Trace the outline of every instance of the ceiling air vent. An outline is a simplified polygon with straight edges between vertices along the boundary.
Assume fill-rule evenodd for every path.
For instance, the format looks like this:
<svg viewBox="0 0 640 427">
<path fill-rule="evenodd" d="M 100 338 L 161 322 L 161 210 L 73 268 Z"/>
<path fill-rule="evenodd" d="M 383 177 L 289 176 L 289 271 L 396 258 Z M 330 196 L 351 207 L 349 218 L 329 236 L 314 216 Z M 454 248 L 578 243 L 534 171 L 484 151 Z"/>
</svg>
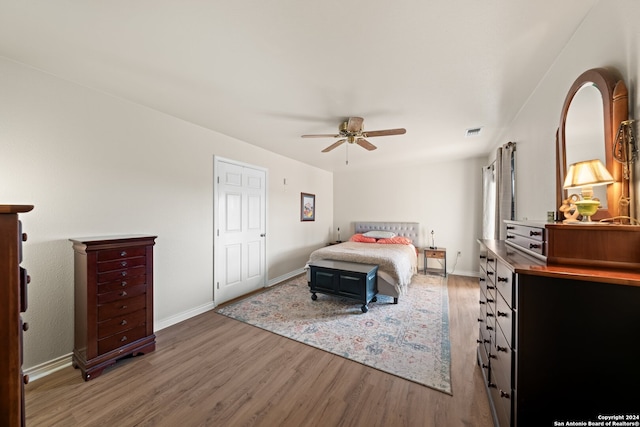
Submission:
<svg viewBox="0 0 640 427">
<path fill-rule="evenodd" d="M 478 136 L 480 133 L 482 129 L 482 127 L 478 127 L 476 128 L 470 128 L 466 130 L 466 137 L 471 137 Z"/>
</svg>

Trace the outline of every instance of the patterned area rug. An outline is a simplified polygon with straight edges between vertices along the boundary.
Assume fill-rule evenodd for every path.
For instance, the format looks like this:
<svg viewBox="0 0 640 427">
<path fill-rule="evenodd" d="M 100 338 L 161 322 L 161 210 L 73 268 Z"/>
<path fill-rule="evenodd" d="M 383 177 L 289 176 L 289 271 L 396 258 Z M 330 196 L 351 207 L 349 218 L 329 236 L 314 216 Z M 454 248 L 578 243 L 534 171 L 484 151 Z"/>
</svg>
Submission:
<svg viewBox="0 0 640 427">
<path fill-rule="evenodd" d="M 379 294 L 378 301 L 369 303 L 368 313 L 362 313 L 361 304 L 354 300 L 329 295 L 319 294 L 317 301 L 312 301 L 305 275 L 301 275 L 245 299 L 217 309 L 218 313 L 358 362 L 446 393 L 451 394 L 448 301 L 446 278 L 434 276 L 414 275 L 407 294 L 400 297 L 397 305 L 393 305 L 393 298 Z"/>
</svg>

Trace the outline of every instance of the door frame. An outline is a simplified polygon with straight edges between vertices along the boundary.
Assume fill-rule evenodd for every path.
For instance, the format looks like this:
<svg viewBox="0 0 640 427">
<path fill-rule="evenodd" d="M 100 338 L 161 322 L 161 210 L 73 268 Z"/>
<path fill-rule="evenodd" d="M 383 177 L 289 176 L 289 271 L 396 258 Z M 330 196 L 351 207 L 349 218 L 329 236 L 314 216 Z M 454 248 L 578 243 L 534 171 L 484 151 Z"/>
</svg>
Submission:
<svg viewBox="0 0 640 427">
<path fill-rule="evenodd" d="M 218 202 L 219 191 L 218 188 L 218 182 L 219 162 L 224 162 L 265 172 L 265 203 L 264 215 L 265 233 L 266 233 L 264 245 L 264 287 L 266 287 L 268 282 L 268 269 L 267 258 L 268 247 L 267 243 L 268 231 L 268 215 L 269 199 L 268 194 L 269 172 L 267 168 L 216 155 L 213 158 L 213 241 L 213 249 L 212 253 L 213 259 L 212 264 L 213 272 L 212 295 L 213 307 L 216 308 L 216 289 L 219 281 L 216 272 L 217 271 L 216 264 L 217 260 L 216 247 L 218 240 L 219 219 Z"/>
</svg>

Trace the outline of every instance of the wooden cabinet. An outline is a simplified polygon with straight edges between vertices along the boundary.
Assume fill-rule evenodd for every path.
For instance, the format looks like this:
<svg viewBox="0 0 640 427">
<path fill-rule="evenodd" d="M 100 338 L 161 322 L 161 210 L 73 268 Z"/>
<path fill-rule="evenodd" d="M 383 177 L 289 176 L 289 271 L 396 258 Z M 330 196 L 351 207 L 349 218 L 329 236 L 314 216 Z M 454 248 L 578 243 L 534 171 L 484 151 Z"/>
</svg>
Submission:
<svg viewBox="0 0 640 427">
<path fill-rule="evenodd" d="M 317 298 L 316 293 L 321 293 L 341 296 L 357 300 L 363 304 L 361 308 L 362 312 L 368 312 L 368 303 L 371 301 L 376 302 L 378 290 L 377 287 L 377 274 L 378 266 L 351 262 L 328 260 L 320 260 L 310 264 L 311 271 L 309 284 L 313 301 Z"/>
<path fill-rule="evenodd" d="M 73 239 L 75 274 L 75 287 L 74 342 L 73 365 L 81 370 L 84 379 L 89 380 L 99 376 L 103 370 L 125 356 L 143 354 L 155 350 L 155 337 L 153 327 L 153 248 L 156 236 L 138 235 L 97 237 Z"/>
<path fill-rule="evenodd" d="M 30 205 L 0 205 L 0 307 L 0 342 L 2 346 L 0 353 L 0 426 L 25 426 L 24 399 L 24 386 L 28 381 L 28 377 L 22 373 L 23 350 L 22 345 L 23 341 L 22 334 L 28 329 L 28 325 L 22 321 L 21 312 L 27 311 L 27 285 L 30 279 L 25 269 L 20 266 L 22 259 L 22 242 L 27 240 L 27 235 L 22 233 L 21 223 L 19 219 L 19 214 L 31 211 L 34 207 Z"/>
<path fill-rule="evenodd" d="M 485 378 L 495 423 L 499 426 L 531 426 L 554 425 L 554 421 L 598 422 L 598 415 L 615 414 L 637 414 L 637 386 L 640 382 L 640 339 L 640 273 L 620 270 L 589 269 L 569 266 L 549 265 L 516 249 L 502 241 L 482 240 L 480 244 L 480 307 L 478 349 L 478 360 Z"/>
</svg>

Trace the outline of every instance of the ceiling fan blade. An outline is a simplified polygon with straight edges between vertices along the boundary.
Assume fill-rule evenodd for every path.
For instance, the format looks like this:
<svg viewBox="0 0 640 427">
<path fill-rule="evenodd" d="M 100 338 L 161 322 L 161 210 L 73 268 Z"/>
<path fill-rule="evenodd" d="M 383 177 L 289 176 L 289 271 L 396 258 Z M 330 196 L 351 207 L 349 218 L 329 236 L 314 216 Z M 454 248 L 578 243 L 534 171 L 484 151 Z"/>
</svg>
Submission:
<svg viewBox="0 0 640 427">
<path fill-rule="evenodd" d="M 363 118 L 359 117 L 350 117 L 348 120 L 347 127 L 347 131 L 350 132 L 358 132 L 362 130 Z"/>
<path fill-rule="evenodd" d="M 346 139 L 342 139 L 338 141 L 329 146 L 323 150 L 321 151 L 324 153 L 328 152 L 336 148 L 346 142 Z"/>
<path fill-rule="evenodd" d="M 369 131 L 363 132 L 363 136 L 370 137 L 386 136 L 397 135 L 405 134 L 406 133 L 406 129 L 402 128 L 397 128 L 399 129 L 389 129 L 385 130 Z"/>
<path fill-rule="evenodd" d="M 333 137 L 335 138 L 341 136 L 338 134 L 311 134 L 309 135 L 303 135 L 300 137 L 305 138 L 318 138 Z"/>
<path fill-rule="evenodd" d="M 377 147 L 366 140 L 362 138 L 358 138 L 356 142 L 357 144 L 366 149 L 370 151 L 377 149 Z"/>
</svg>

